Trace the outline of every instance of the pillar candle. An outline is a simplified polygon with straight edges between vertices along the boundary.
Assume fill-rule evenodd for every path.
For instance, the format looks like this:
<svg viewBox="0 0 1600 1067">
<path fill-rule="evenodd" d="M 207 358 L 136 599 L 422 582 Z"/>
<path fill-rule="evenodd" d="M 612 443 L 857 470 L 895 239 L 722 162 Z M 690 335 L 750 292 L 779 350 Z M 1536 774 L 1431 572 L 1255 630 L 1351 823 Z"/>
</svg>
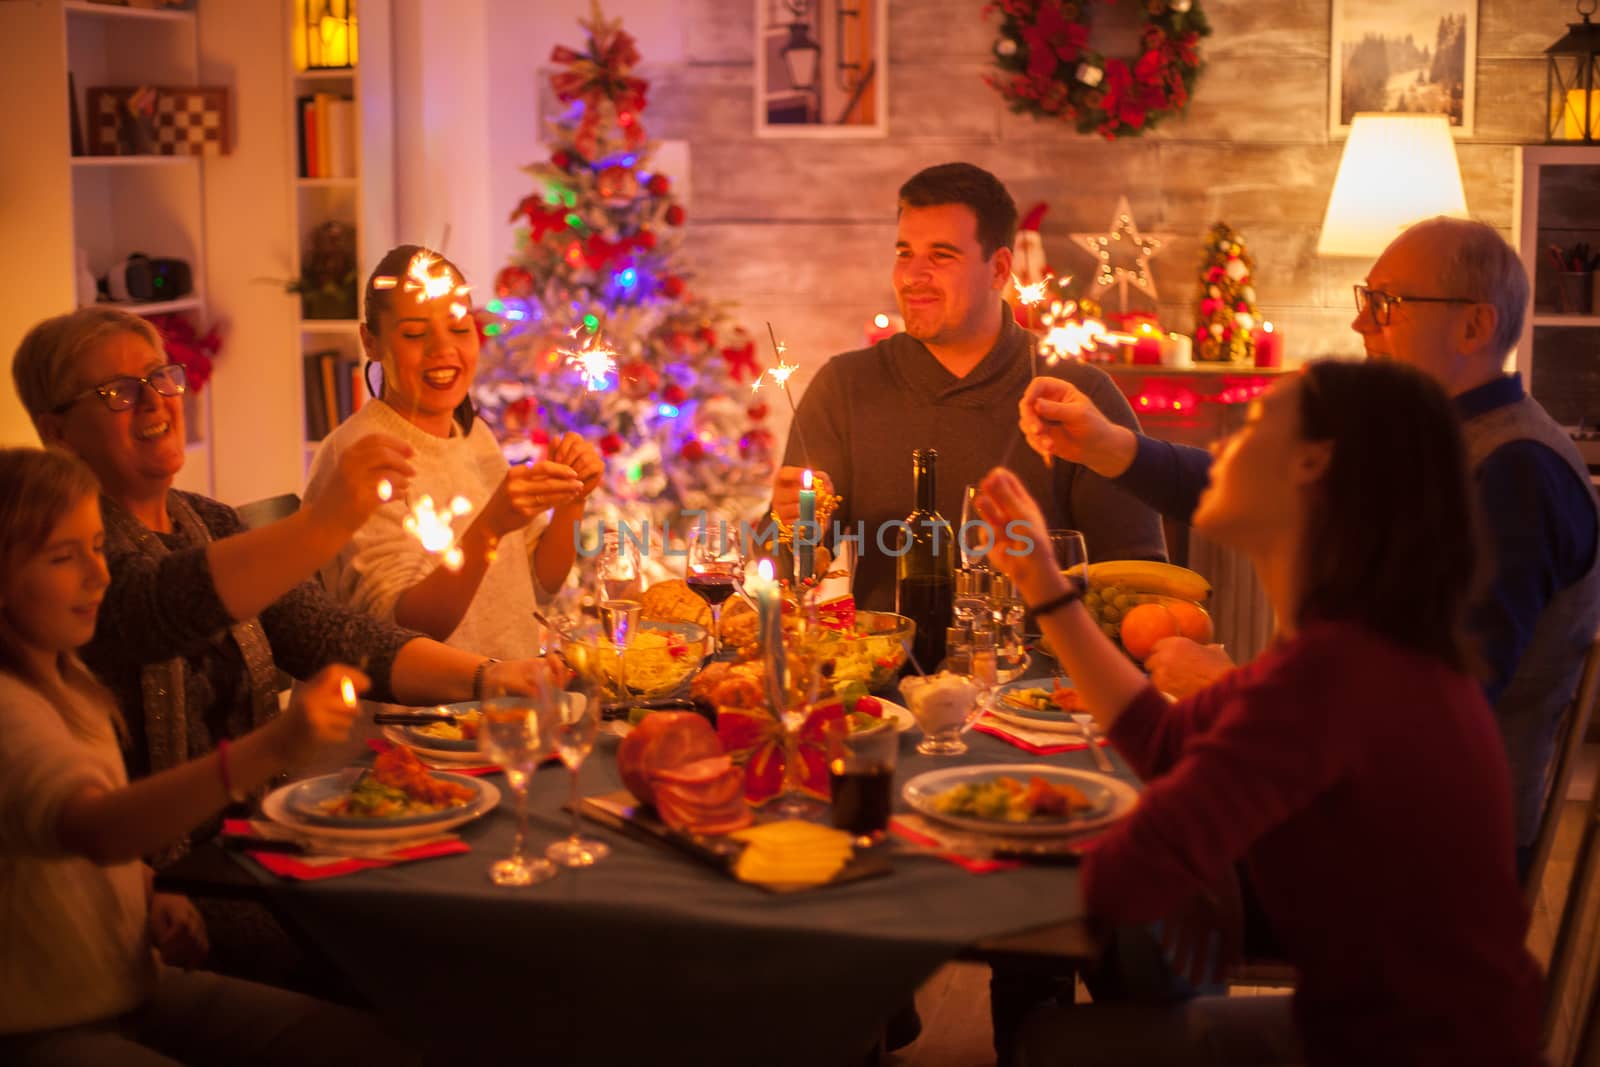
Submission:
<svg viewBox="0 0 1600 1067">
<path fill-rule="evenodd" d="M 1161 361 L 1163 365 L 1178 368 L 1186 368 L 1192 366 L 1192 340 L 1189 336 L 1173 333 L 1168 335 L 1162 344 Z"/>
<path fill-rule="evenodd" d="M 1261 328 L 1255 332 L 1254 337 L 1256 366 L 1264 368 L 1276 368 L 1282 366 L 1282 334 L 1274 331 L 1272 322 L 1264 322 Z"/>
<path fill-rule="evenodd" d="M 819 537 L 815 527 L 816 517 L 816 493 L 813 487 L 813 471 L 807 467 L 802 476 L 802 487 L 799 493 L 799 515 L 794 530 L 794 540 L 797 574 L 797 581 L 812 576 L 814 569 L 814 554 L 815 544 Z"/>
<path fill-rule="evenodd" d="M 1161 361 L 1161 340 L 1155 335 L 1140 335 L 1133 345 L 1133 363 L 1143 365 L 1159 365 Z"/>
</svg>

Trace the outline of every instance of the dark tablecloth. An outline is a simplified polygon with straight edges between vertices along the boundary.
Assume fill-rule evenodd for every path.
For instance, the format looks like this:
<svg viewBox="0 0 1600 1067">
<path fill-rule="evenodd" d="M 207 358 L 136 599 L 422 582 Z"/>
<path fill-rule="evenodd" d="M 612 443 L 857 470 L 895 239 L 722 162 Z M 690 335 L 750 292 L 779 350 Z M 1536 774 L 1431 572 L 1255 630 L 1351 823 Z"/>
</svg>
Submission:
<svg viewBox="0 0 1600 1067">
<path fill-rule="evenodd" d="M 850 1062 L 869 1047 L 878 1024 L 939 966 L 982 940 L 1082 918 L 1076 868 L 1036 866 L 978 876 L 928 857 L 899 857 L 890 876 L 779 896 L 742 884 L 659 843 L 644 841 L 586 822 L 585 831 L 610 843 L 613 854 L 597 865 L 530 888 L 499 888 L 487 881 L 486 867 L 509 852 L 515 822 L 508 792 L 499 810 L 462 829 L 472 853 L 317 882 L 282 882 L 254 867 L 271 898 L 383 1012 L 447 1062 L 490 1055 L 540 1063 L 828 1064 Z M 961 763 L 1042 762 L 1093 769 L 1087 751 L 1040 759 L 978 732 L 967 734 L 971 753 L 939 760 L 915 754 L 916 729 L 902 736 L 897 786 L 920 772 Z M 565 833 L 568 777 L 563 767 L 547 766 L 536 774 L 530 791 L 531 837 L 539 849 Z M 582 770 L 583 791 L 592 795 L 619 789 L 614 740 L 604 740 Z"/>
</svg>

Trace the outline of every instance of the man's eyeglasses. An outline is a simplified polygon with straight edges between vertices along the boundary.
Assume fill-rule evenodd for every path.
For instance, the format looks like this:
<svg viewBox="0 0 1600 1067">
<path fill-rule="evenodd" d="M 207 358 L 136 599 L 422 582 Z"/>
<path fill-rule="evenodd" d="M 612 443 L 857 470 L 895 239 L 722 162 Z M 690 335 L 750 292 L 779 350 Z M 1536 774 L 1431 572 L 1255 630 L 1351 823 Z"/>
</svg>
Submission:
<svg viewBox="0 0 1600 1067">
<path fill-rule="evenodd" d="M 53 408 L 53 413 L 60 414 L 91 395 L 98 396 L 109 410 L 116 412 L 124 411 L 134 406 L 146 384 L 163 397 L 179 396 L 186 392 L 186 372 L 180 363 L 168 363 L 157 368 L 144 377 L 123 376 L 110 379 L 80 393 Z"/>
<path fill-rule="evenodd" d="M 1381 327 L 1389 324 L 1393 308 L 1401 303 L 1450 303 L 1471 304 L 1480 302 L 1469 298 L 1413 296 L 1401 296 L 1355 284 L 1354 289 L 1356 307 L 1359 314 L 1365 313 L 1370 308 L 1375 322 Z"/>
</svg>

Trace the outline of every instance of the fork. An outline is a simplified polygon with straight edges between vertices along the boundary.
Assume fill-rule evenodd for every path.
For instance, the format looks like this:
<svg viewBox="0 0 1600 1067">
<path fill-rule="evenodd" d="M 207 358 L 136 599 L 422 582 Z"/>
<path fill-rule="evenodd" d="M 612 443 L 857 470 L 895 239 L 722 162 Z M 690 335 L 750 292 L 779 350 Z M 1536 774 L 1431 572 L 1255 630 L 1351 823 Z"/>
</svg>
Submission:
<svg viewBox="0 0 1600 1067">
<path fill-rule="evenodd" d="M 1103 773 L 1111 774 L 1115 773 L 1115 769 L 1109 758 L 1102 749 L 1101 742 L 1101 736 L 1091 716 L 1086 715 L 1078 720 L 1081 726 L 1096 767 Z"/>
</svg>

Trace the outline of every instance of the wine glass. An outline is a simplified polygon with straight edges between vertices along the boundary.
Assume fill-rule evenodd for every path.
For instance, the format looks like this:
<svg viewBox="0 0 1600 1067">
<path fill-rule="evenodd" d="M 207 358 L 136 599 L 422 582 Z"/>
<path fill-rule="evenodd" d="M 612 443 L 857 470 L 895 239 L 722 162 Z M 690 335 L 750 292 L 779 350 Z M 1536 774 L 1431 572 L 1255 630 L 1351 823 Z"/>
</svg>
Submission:
<svg viewBox="0 0 1600 1067">
<path fill-rule="evenodd" d="M 993 544 L 988 525 L 975 504 L 981 489 L 975 482 L 964 487 L 960 524 L 957 530 L 957 546 L 961 556 L 963 567 L 969 570 L 988 570 L 986 557 Z"/>
<path fill-rule="evenodd" d="M 688 530 L 686 583 L 711 606 L 715 647 L 717 654 L 722 650 L 720 619 L 722 605 L 733 593 L 745 566 L 738 535 L 730 533 L 730 525 L 724 517 L 705 515 L 703 523 Z"/>
<path fill-rule="evenodd" d="M 1079 531 L 1067 529 L 1052 529 L 1047 532 L 1056 564 L 1062 573 L 1079 584 L 1081 588 L 1087 588 L 1089 562 L 1084 535 Z"/>
<path fill-rule="evenodd" d="M 642 563 L 637 545 L 633 540 L 620 537 L 619 531 L 612 530 L 605 533 L 604 547 L 596 562 L 596 574 L 601 601 L 618 600 L 638 600 L 642 589 Z"/>
<path fill-rule="evenodd" d="M 592 865 L 610 854 L 609 846 L 601 841 L 581 836 L 580 817 L 581 798 L 579 780 L 581 766 L 594 745 L 600 722 L 599 693 L 593 683 L 582 674 L 575 674 L 564 692 L 555 694 L 551 725 L 552 740 L 557 754 L 570 773 L 569 805 L 571 812 L 571 831 L 568 837 L 547 847 L 545 854 L 548 859 L 565 867 L 583 867 Z"/>
<path fill-rule="evenodd" d="M 501 886 L 526 886 L 547 880 L 557 873 L 556 866 L 546 859 L 529 855 L 526 848 L 527 826 L 527 795 L 529 779 L 543 756 L 548 737 L 552 698 L 548 690 L 530 693 L 495 686 L 480 703 L 479 750 L 485 758 L 503 768 L 515 801 L 517 827 L 511 856 L 493 864 L 489 871 L 491 882 Z"/>
</svg>

